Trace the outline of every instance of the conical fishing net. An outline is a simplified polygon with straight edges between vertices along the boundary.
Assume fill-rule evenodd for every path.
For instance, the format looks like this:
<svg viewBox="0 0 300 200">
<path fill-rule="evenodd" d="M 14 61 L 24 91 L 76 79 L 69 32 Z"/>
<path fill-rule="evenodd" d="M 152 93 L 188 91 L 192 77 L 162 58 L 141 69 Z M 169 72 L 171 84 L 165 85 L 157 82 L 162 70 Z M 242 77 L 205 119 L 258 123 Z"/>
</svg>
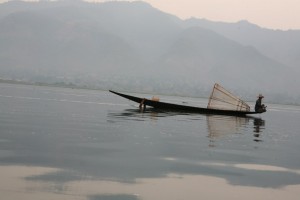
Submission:
<svg viewBox="0 0 300 200">
<path fill-rule="evenodd" d="M 212 109 L 228 110 L 241 111 L 250 111 L 250 106 L 246 103 L 228 91 L 218 84 L 215 84 L 213 90 L 211 94 L 207 108 Z"/>
</svg>

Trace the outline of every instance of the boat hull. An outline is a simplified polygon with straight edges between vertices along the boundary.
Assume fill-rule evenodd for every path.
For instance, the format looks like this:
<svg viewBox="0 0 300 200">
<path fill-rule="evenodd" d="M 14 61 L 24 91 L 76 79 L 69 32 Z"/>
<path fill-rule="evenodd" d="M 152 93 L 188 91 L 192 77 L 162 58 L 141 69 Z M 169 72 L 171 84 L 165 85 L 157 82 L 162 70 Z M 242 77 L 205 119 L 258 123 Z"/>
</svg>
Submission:
<svg viewBox="0 0 300 200">
<path fill-rule="evenodd" d="M 211 109 L 198 107 L 183 105 L 169 103 L 157 101 L 155 101 L 148 99 L 133 96 L 109 90 L 110 92 L 122 97 L 140 104 L 143 100 L 143 105 L 149 106 L 154 108 L 157 109 L 170 111 L 185 112 L 193 113 L 206 114 L 226 115 L 235 116 L 244 116 L 250 114 L 259 114 L 258 112 L 246 111 L 223 110 Z"/>
</svg>

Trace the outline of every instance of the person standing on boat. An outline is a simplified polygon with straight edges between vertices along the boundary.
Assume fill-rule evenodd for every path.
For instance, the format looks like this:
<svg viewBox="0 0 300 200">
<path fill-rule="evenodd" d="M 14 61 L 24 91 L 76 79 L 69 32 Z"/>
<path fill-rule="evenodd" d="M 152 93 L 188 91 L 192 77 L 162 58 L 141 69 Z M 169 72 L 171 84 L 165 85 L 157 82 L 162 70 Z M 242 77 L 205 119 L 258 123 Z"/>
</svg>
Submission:
<svg viewBox="0 0 300 200">
<path fill-rule="evenodd" d="M 263 98 L 265 97 L 261 94 L 259 94 L 258 98 L 255 105 L 255 112 L 265 112 L 266 111 L 266 107 L 263 103 L 262 105 L 262 98 Z"/>
</svg>

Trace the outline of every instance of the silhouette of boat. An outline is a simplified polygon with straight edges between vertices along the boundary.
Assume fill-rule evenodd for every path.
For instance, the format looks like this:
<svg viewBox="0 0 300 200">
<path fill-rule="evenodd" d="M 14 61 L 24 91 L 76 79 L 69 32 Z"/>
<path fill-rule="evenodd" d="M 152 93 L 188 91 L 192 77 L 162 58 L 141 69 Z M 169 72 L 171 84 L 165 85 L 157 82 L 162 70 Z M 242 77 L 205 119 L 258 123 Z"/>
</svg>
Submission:
<svg viewBox="0 0 300 200">
<path fill-rule="evenodd" d="M 133 96 L 114 91 L 110 90 L 110 92 L 127 99 L 135 102 L 139 104 L 141 109 L 145 109 L 146 105 L 152 107 L 156 109 L 168 111 L 185 112 L 191 113 L 210 114 L 220 115 L 239 116 L 244 116 L 250 114 L 259 114 L 263 112 L 250 111 L 250 106 L 243 101 L 238 98 L 230 93 L 219 85 L 215 84 L 212 94 L 211 94 L 207 108 L 185 105 L 170 103 L 165 102 L 161 102 L 158 98 L 154 99 L 150 99 Z"/>
</svg>

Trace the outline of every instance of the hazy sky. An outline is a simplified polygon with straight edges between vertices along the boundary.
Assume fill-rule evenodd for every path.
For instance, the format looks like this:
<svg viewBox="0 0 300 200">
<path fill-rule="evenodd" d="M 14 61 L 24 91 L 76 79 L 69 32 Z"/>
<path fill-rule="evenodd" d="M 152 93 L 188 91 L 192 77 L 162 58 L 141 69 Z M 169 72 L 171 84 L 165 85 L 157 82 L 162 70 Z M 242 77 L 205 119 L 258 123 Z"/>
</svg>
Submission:
<svg viewBox="0 0 300 200">
<path fill-rule="evenodd" d="M 176 15 L 181 18 L 184 19 L 192 17 L 203 18 L 215 21 L 234 22 L 242 20 L 247 20 L 260 26 L 275 29 L 300 29 L 300 0 L 144 0 L 145 2 L 149 2 L 152 6 L 166 12 Z"/>
<path fill-rule="evenodd" d="M 300 0 L 143 0 L 146 2 L 150 3 L 152 6 L 168 13 L 176 15 L 181 18 L 184 19 L 192 17 L 203 18 L 215 21 L 234 22 L 242 20 L 247 20 L 260 26 L 275 29 L 300 29 Z M 95 3 L 97 1 L 102 2 L 111 0 L 88 0 Z M 1 3 L 8 0 L 0 0 Z"/>
</svg>

